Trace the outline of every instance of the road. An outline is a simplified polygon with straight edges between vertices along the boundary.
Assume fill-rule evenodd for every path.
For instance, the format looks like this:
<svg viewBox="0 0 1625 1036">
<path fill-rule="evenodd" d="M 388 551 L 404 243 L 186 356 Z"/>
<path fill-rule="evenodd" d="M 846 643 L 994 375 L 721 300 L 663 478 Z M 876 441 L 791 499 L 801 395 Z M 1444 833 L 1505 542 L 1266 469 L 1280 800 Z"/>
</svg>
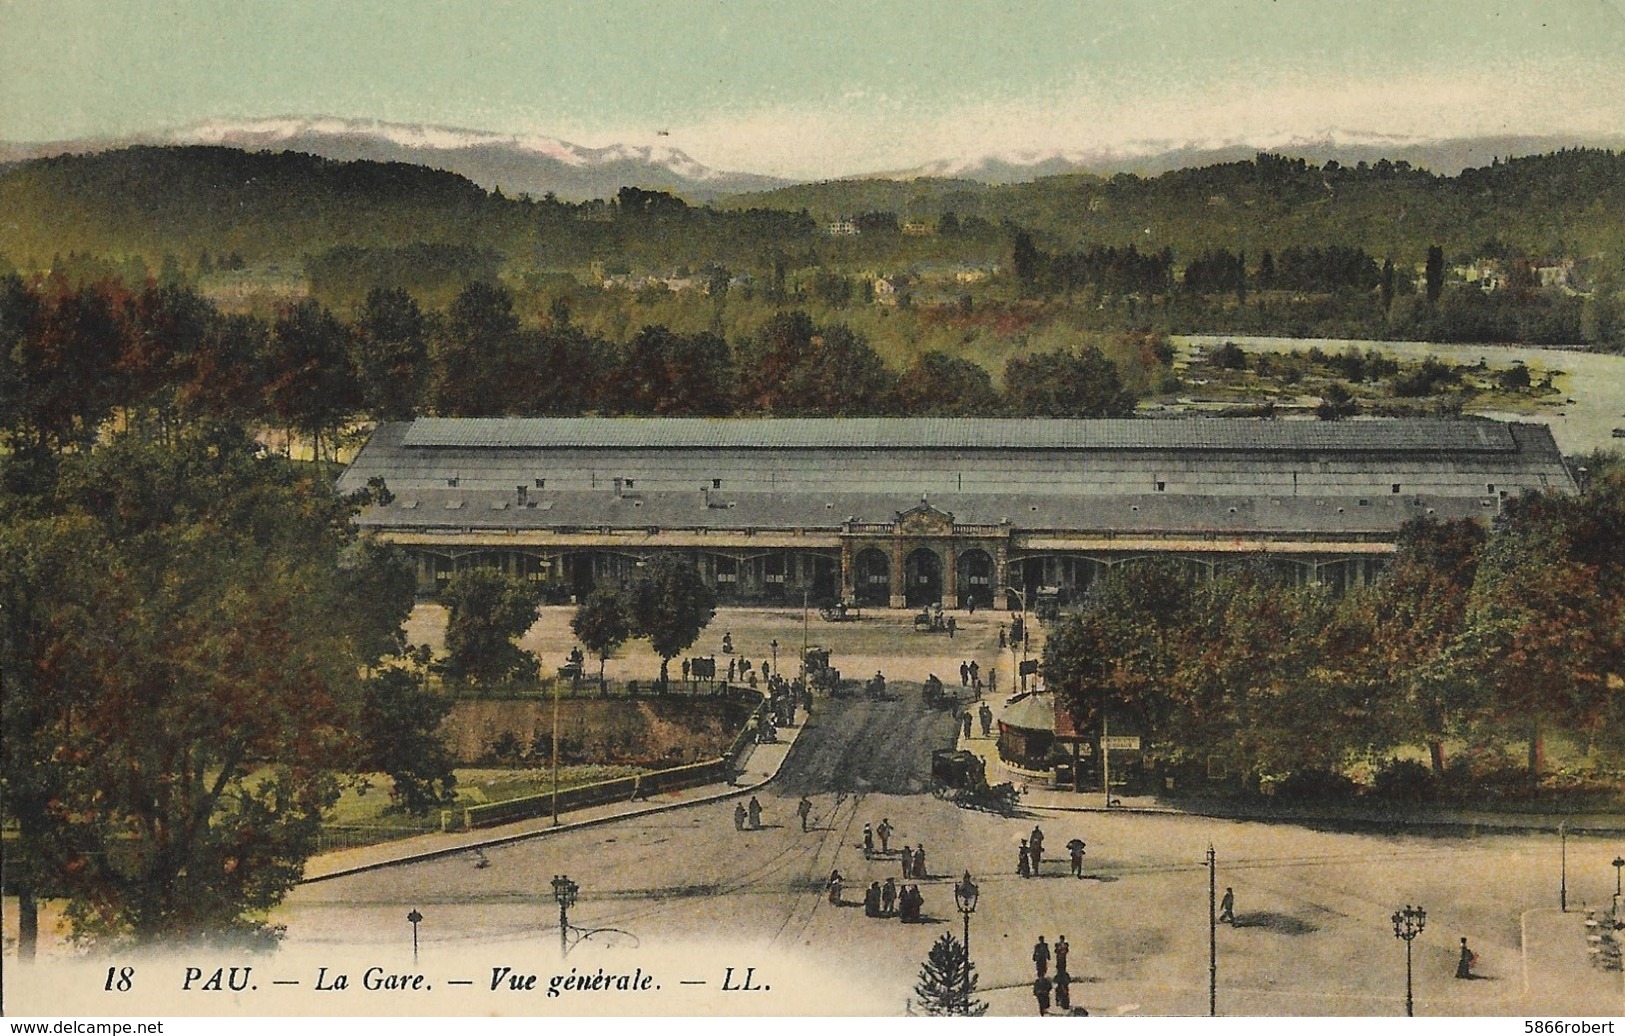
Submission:
<svg viewBox="0 0 1625 1036">
<path fill-rule="evenodd" d="M 950 740 L 947 715 L 927 712 L 911 686 L 894 699 L 821 702 L 779 779 L 756 793 L 764 808 L 763 830 L 735 832 L 732 799 L 565 832 L 486 851 L 487 867 L 460 856 L 303 886 L 273 917 L 288 928 L 284 954 L 402 953 L 407 910 L 422 911 L 425 959 L 463 962 L 472 972 L 515 955 L 557 968 L 559 929 L 550 878 L 565 872 L 582 887 L 572 914 L 572 965 L 657 968 L 698 984 L 637 1009 L 665 1013 L 900 1014 L 932 941 L 945 930 L 961 931 L 951 884 L 969 869 L 983 892 L 972 922 L 972 949 L 983 993 L 995 1014 L 1032 1014 L 1030 949 L 1036 934 L 1067 935 L 1073 950 L 1074 999 L 1095 1014 L 1205 1014 L 1207 1009 L 1207 845 L 1220 857 L 1219 887 L 1236 887 L 1238 925 L 1219 930 L 1221 1014 L 1390 1015 L 1403 1011 L 1404 956 L 1387 916 L 1405 902 L 1427 906 L 1430 927 L 1415 945 L 1418 1014 L 1621 1013 L 1625 1008 L 1618 977 L 1587 968 L 1579 916 L 1554 911 L 1558 860 L 1552 840 L 1530 836 L 1440 837 L 1360 834 L 1182 816 L 1064 813 L 1002 817 L 958 809 L 926 792 L 930 750 Z M 927 848 L 924 924 L 865 918 L 857 905 L 863 885 L 901 873 L 894 855 L 864 859 L 860 830 L 886 816 L 899 831 L 893 840 Z M 1091 844 L 1085 881 L 1066 876 L 1064 861 L 1047 861 L 1039 880 L 1015 876 L 1016 843 L 1038 823 L 1053 847 L 1078 834 Z M 1569 839 L 1570 903 L 1611 892 L 1613 845 Z M 778 983 L 759 1000 L 720 995 L 723 961 L 755 966 Z M 1457 938 L 1466 934 L 1483 961 L 1484 982 L 1453 980 Z M 846 905 L 830 906 L 822 890 L 833 868 L 847 879 Z M 801 832 L 793 808 L 803 793 L 814 802 L 812 830 Z M 561 1006 L 577 1012 L 628 1013 L 625 1002 Z"/>
</svg>

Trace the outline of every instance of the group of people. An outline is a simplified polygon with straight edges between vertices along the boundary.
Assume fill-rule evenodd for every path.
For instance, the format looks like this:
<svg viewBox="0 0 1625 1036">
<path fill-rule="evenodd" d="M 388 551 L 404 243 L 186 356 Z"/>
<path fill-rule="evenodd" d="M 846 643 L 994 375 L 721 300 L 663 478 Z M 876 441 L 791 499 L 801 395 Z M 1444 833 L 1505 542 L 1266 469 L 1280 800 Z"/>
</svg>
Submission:
<svg viewBox="0 0 1625 1036">
<path fill-rule="evenodd" d="M 961 661 L 960 672 L 962 687 L 970 687 L 979 693 L 983 686 L 981 675 L 981 667 L 975 660 Z"/>
<path fill-rule="evenodd" d="M 1033 990 L 1040 1015 L 1049 1015 L 1052 1005 L 1062 1012 L 1073 1013 L 1084 1011 L 1081 1007 L 1074 1009 L 1070 1000 L 1070 986 L 1072 979 L 1068 967 L 1069 946 L 1063 933 L 1052 947 L 1040 934 L 1033 950 L 1032 956 L 1036 973 Z M 1049 967 L 1052 957 L 1055 965 L 1055 974 L 1052 980 L 1049 975 Z"/>
<path fill-rule="evenodd" d="M 1044 834 L 1040 826 L 1036 824 L 1029 836 L 1020 841 L 1017 872 L 1020 877 L 1027 878 L 1038 876 L 1044 856 Z M 1071 876 L 1079 879 L 1083 878 L 1083 863 L 1086 852 L 1086 842 L 1080 838 L 1073 838 L 1067 842 Z"/>
<path fill-rule="evenodd" d="M 983 701 L 978 706 L 974 714 L 980 725 L 981 735 L 984 739 L 990 737 L 993 721 L 993 713 L 987 702 Z M 962 736 L 966 739 L 973 738 L 973 713 L 968 707 L 963 713 L 956 712 L 956 722 L 960 725 Z"/>
<path fill-rule="evenodd" d="M 895 916 L 905 923 L 916 923 L 920 920 L 924 897 L 917 885 L 909 884 L 900 885 L 889 876 L 883 884 L 877 881 L 871 883 L 864 896 L 864 916 L 877 918 Z"/>
<path fill-rule="evenodd" d="M 757 797 L 753 795 L 749 800 L 748 804 L 740 803 L 736 804 L 734 815 L 734 822 L 737 831 L 761 830 L 762 807 Z"/>
</svg>

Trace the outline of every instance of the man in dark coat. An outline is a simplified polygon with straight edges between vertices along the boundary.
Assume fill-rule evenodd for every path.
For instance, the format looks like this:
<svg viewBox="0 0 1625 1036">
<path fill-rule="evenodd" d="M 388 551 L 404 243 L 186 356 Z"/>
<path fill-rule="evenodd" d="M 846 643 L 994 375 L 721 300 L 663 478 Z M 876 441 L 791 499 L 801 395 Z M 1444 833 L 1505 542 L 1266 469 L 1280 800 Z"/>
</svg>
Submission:
<svg viewBox="0 0 1625 1036">
<path fill-rule="evenodd" d="M 1036 825 L 1028 839 L 1034 874 L 1037 875 L 1041 866 L 1044 836 L 1041 828 Z"/>
<path fill-rule="evenodd" d="M 1036 978 L 1033 987 L 1033 992 L 1038 1005 L 1038 1012 L 1040 1016 L 1047 1016 L 1050 1008 L 1052 984 L 1048 978 L 1041 975 Z"/>
<path fill-rule="evenodd" d="M 1059 936 L 1057 941 L 1053 948 L 1053 953 L 1058 976 L 1068 974 L 1068 968 L 1067 963 L 1070 947 L 1064 934 Z"/>
<path fill-rule="evenodd" d="M 960 671 L 962 686 L 969 686 L 970 680 L 970 668 L 967 662 L 961 661 Z"/>
<path fill-rule="evenodd" d="M 761 826 L 762 807 L 758 799 L 753 795 L 749 801 L 748 807 L 750 826 L 752 830 L 759 830 Z"/>
<path fill-rule="evenodd" d="M 990 735 L 993 717 L 992 711 L 985 701 L 980 706 L 978 712 L 981 729 L 983 738 L 988 738 Z"/>
<path fill-rule="evenodd" d="M 882 891 L 878 882 L 872 882 L 870 887 L 865 891 L 864 900 L 864 911 L 866 917 L 881 917 L 881 903 Z"/>
<path fill-rule="evenodd" d="M 797 812 L 801 822 L 801 828 L 804 833 L 808 831 L 809 818 L 812 806 L 810 800 L 804 795 L 800 800 L 797 807 Z"/>
<path fill-rule="evenodd" d="M 1050 946 L 1045 942 L 1044 937 L 1040 935 L 1033 949 L 1032 958 L 1035 965 L 1036 974 L 1041 977 L 1046 975 L 1051 957 Z"/>
<path fill-rule="evenodd" d="M 897 897 L 897 887 L 893 878 L 888 877 L 882 887 L 881 892 L 881 903 L 882 913 L 888 915 L 893 912 Z"/>
</svg>

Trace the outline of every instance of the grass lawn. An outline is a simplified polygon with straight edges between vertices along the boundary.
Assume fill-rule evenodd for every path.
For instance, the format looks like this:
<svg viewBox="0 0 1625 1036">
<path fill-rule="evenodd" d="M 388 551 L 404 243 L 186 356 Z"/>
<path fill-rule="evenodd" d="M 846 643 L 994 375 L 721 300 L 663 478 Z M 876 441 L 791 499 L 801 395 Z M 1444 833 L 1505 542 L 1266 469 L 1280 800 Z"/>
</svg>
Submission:
<svg viewBox="0 0 1625 1036">
<path fill-rule="evenodd" d="M 361 775 L 361 781 L 345 789 L 337 804 L 328 812 L 322 838 L 322 850 L 363 845 L 440 829 L 439 811 L 419 817 L 391 810 L 390 779 L 384 774 Z M 550 792 L 553 786 L 551 769 L 458 768 L 454 812 L 466 807 Z M 640 773 L 637 767 L 606 765 L 560 766 L 558 786 L 562 789 Z"/>
</svg>

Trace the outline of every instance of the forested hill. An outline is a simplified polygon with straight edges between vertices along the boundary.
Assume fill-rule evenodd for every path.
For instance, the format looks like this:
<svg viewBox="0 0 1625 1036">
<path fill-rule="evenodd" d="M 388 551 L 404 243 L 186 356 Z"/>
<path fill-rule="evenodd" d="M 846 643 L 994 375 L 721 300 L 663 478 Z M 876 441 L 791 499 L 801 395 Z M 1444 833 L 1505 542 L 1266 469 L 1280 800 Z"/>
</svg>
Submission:
<svg viewBox="0 0 1625 1036">
<path fill-rule="evenodd" d="M 1179 170 L 1153 177 L 1066 175 L 995 187 L 961 180 L 831 181 L 724 199 L 717 205 L 805 209 L 820 220 L 889 209 L 901 220 L 936 221 L 950 211 L 960 223 L 969 218 L 1020 224 L 1064 248 L 1087 244 L 1130 245 L 1153 251 L 1167 245 L 1183 256 L 1214 248 L 1258 250 L 1338 244 L 1360 247 L 1377 256 L 1411 257 L 1438 243 L 1453 253 L 1470 253 L 1488 242 L 1499 242 L 1515 252 L 1529 255 L 1618 256 L 1625 250 L 1625 154 L 1596 149 L 1575 149 L 1504 161 L 1446 178 L 1400 163 L 1319 166 L 1267 153 L 1246 161 Z"/>
<path fill-rule="evenodd" d="M 1572 150 L 1512 160 L 1446 178 L 1399 164 L 1321 167 L 1274 155 L 1143 178 L 1125 174 L 1105 180 L 1077 174 L 997 187 L 956 180 L 839 181 L 742 196 L 699 209 L 657 192 L 625 190 L 620 203 L 509 199 L 455 175 L 401 163 L 337 162 L 304 155 L 196 147 L 155 147 L 28 161 L 0 171 L 0 258 L 25 269 L 40 269 L 57 254 L 141 255 L 154 265 L 167 253 L 190 263 L 202 252 L 240 255 L 250 263 L 286 262 L 296 269 L 307 257 L 341 246 L 378 248 L 430 243 L 494 249 L 519 269 L 572 269 L 596 260 L 644 267 L 718 262 L 761 275 L 786 253 L 798 264 L 855 263 L 866 268 L 929 261 L 983 260 L 1008 250 L 1007 222 L 1027 228 L 1043 249 L 1133 245 L 1143 253 L 1172 248 L 1178 267 L 1211 249 L 1253 255 L 1289 247 L 1350 246 L 1410 268 L 1435 244 L 1463 259 L 1485 252 L 1617 261 L 1625 251 L 1625 155 L 1602 150 Z M 841 245 L 823 235 L 822 223 L 840 216 L 865 217 L 863 240 Z M 912 221 L 931 233 L 913 238 L 899 229 Z"/>
<path fill-rule="evenodd" d="M 418 240 L 466 242 L 481 239 L 499 228 L 503 206 L 463 177 L 403 163 L 337 162 L 297 153 L 251 153 L 220 147 L 136 147 L 120 151 L 22 162 L 0 174 L 0 251 L 16 262 L 44 262 L 54 253 L 129 254 L 195 256 L 201 249 L 267 259 L 294 258 L 312 248 L 342 243 L 379 245 Z"/>
</svg>

